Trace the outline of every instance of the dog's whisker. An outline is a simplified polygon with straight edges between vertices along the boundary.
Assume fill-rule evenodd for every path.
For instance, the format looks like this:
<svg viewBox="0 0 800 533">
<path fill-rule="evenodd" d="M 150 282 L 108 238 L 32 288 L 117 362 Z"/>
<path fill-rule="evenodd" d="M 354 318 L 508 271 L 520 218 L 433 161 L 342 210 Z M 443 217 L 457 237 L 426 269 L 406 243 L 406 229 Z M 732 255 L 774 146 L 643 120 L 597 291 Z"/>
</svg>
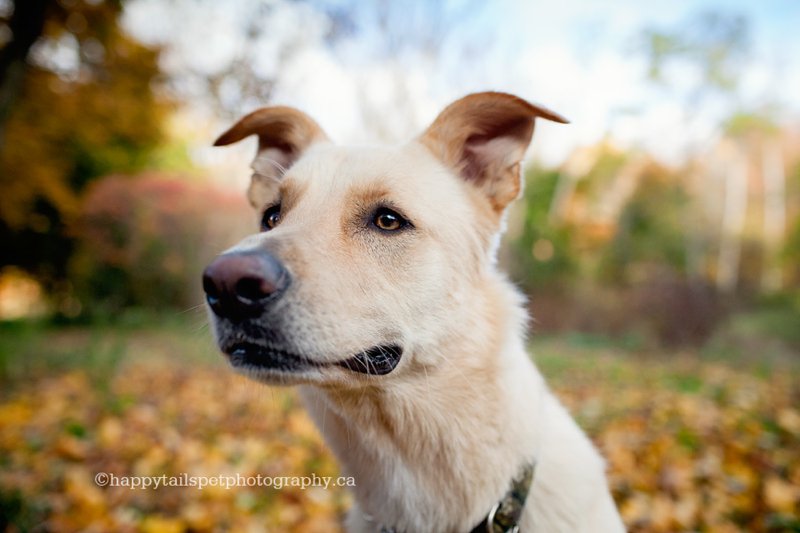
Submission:
<svg viewBox="0 0 800 533">
<path fill-rule="evenodd" d="M 423 369 L 425 373 L 426 380 L 426 384 L 427 392 L 429 397 L 431 396 L 431 392 L 430 381 L 428 372 L 427 367 L 427 365 L 423 365 Z"/>
<path fill-rule="evenodd" d="M 186 309 L 177 312 L 177 315 L 180 315 L 188 313 L 204 307 L 207 304 L 203 303 L 200 303 L 200 304 L 192 306 Z"/>
<path fill-rule="evenodd" d="M 192 330 L 193 333 L 198 333 L 206 329 L 207 328 L 209 328 L 210 324 L 206 321 L 203 322 L 194 326 Z"/>
<path fill-rule="evenodd" d="M 363 367 L 364 369 L 366 374 L 369 375 L 370 373 L 370 358 L 368 357 L 366 352 L 362 352 L 362 357 L 359 358 L 359 362 Z"/>
<path fill-rule="evenodd" d="M 270 164 L 276 168 L 282 176 L 283 175 L 287 172 L 287 169 L 281 164 L 277 161 L 273 159 L 264 157 L 262 157 L 261 160 L 266 162 Z"/>
<path fill-rule="evenodd" d="M 328 409 L 325 405 L 322 410 L 322 415 L 321 430 L 322 434 L 325 434 L 327 415 Z M 319 412 L 320 408 L 320 396 L 315 396 L 316 411 Z"/>
<path fill-rule="evenodd" d="M 440 353 L 441 357 L 461 375 L 467 385 L 469 386 L 473 393 L 479 396 L 480 394 L 478 390 L 475 386 L 473 382 L 469 379 L 458 364 L 457 364 L 450 358 L 443 353 Z"/>
</svg>

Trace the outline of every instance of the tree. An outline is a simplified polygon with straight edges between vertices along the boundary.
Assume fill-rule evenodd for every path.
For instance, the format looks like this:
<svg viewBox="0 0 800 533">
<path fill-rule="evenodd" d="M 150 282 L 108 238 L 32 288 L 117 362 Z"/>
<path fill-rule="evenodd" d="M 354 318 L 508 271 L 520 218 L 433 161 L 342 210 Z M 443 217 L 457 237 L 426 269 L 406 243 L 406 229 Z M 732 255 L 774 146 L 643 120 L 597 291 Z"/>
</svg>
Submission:
<svg viewBox="0 0 800 533">
<path fill-rule="evenodd" d="M 745 17 L 735 13 L 711 11 L 699 14 L 671 29 L 646 28 L 641 35 L 647 61 L 647 78 L 655 83 L 670 86 L 668 72 L 672 66 L 687 66 L 694 71 L 694 77 L 684 89 L 690 108 L 701 105 L 708 97 L 732 96 L 739 85 L 739 65 L 749 51 L 749 24 Z"/>
<path fill-rule="evenodd" d="M 780 126 L 773 116 L 774 110 L 765 109 L 750 112 L 738 111 L 725 124 L 726 135 L 737 142 L 739 152 L 747 155 L 750 160 L 758 163 L 756 167 L 763 186 L 761 197 L 761 242 L 760 251 L 763 258 L 759 285 L 763 292 L 774 292 L 783 288 L 783 270 L 780 259 L 780 253 L 786 236 L 787 208 L 786 176 Z"/>
<path fill-rule="evenodd" d="M 515 280 L 529 293 L 539 293 L 545 290 L 558 290 L 575 275 L 578 264 L 574 251 L 573 238 L 575 228 L 569 224 L 551 222 L 549 215 L 558 184 L 564 181 L 561 172 L 532 167 L 525 174 L 525 185 L 522 196 L 512 209 L 508 221 L 507 244 L 501 251 L 501 259 Z"/>
<path fill-rule="evenodd" d="M 458 31 L 465 31 L 467 19 L 479 17 L 482 13 L 476 0 L 458 0 L 443 2 L 412 0 L 401 2 L 338 0 L 231 0 L 225 3 L 206 0 L 132 1 L 126 7 L 130 25 L 144 41 L 163 46 L 166 52 L 168 85 L 173 92 L 203 111 L 211 110 L 215 117 L 238 118 L 242 114 L 269 103 L 279 94 L 285 98 L 305 75 L 303 65 L 314 64 L 317 69 L 347 70 L 347 78 L 354 80 L 353 87 L 364 131 L 379 138 L 395 140 L 417 132 L 423 126 L 420 122 L 419 80 L 410 78 L 409 72 L 422 70 L 429 79 L 449 79 L 473 70 L 475 63 L 489 45 L 492 38 L 474 35 L 467 46 L 458 41 Z M 153 32 L 143 23 L 153 17 L 166 22 Z M 353 47 L 356 40 L 367 44 Z"/>
<path fill-rule="evenodd" d="M 53 2 L 46 0 L 29 0 L 25 2 L 17 2 L 6 26 L 11 36 L 9 41 L 0 52 L 0 146 L 3 142 L 3 127 L 10 114 L 11 108 L 21 87 L 24 76 L 26 59 L 31 48 L 43 31 L 46 10 Z"/>
<path fill-rule="evenodd" d="M 750 50 L 749 23 L 744 16 L 734 13 L 713 11 L 699 14 L 671 29 L 646 28 L 641 35 L 647 62 L 647 79 L 660 86 L 671 89 L 683 102 L 685 123 L 688 131 L 700 117 L 708 119 L 704 114 L 705 109 L 719 109 L 720 105 L 706 105 L 712 102 L 718 104 L 727 100 L 728 107 L 735 103 L 739 80 L 739 66 Z M 725 185 L 723 217 L 721 223 L 720 245 L 717 260 L 717 286 L 721 291 L 730 292 L 736 288 L 742 246 L 741 239 L 748 204 L 747 185 L 747 160 L 740 156 L 729 159 L 722 177 Z M 704 253 L 700 248 L 704 240 L 698 232 L 687 241 L 687 257 L 694 268 L 702 263 L 696 259 Z M 670 79 L 668 73 L 673 67 L 681 67 L 694 75 L 680 83 Z M 695 158 L 697 154 L 687 153 L 687 159 Z M 701 272 L 688 272 L 696 277 Z M 721 117 L 715 117 L 722 126 Z"/>
<path fill-rule="evenodd" d="M 618 218 L 614 234 L 609 244 L 603 251 L 601 266 L 603 276 L 610 281 L 628 283 L 634 277 L 634 273 L 641 278 L 646 274 L 652 280 L 665 270 L 680 273 L 686 268 L 685 247 L 687 229 L 682 216 L 686 208 L 687 196 L 679 181 L 665 169 L 655 164 L 651 164 L 643 168 L 634 194 L 627 200 Z"/>
<path fill-rule="evenodd" d="M 158 51 L 137 43 L 121 31 L 118 21 L 122 4 L 117 0 L 96 2 L 47 2 L 41 35 L 27 55 L 19 90 L 5 124 L 5 139 L 0 148 L 0 235 L 3 245 L 0 255 L 0 267 L 12 265 L 25 269 L 53 288 L 63 280 L 73 245 L 70 228 L 77 215 L 82 191 L 93 180 L 110 172 L 133 172 L 145 166 L 149 155 L 162 138 L 161 123 L 168 106 L 153 93 L 153 86 L 158 80 Z M 28 0 L 18 0 L 7 26 Z M 3 50 L 13 46 L 17 35 Z"/>
</svg>

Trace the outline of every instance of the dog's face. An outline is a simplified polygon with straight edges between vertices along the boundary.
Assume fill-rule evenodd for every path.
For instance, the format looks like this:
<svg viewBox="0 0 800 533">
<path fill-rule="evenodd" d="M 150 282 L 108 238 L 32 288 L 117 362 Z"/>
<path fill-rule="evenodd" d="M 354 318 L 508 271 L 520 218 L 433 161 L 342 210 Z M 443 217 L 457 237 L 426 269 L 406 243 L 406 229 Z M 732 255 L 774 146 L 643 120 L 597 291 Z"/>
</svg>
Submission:
<svg viewBox="0 0 800 533">
<path fill-rule="evenodd" d="M 396 148 L 345 148 L 332 145 L 316 123 L 298 110 L 281 107 L 265 108 L 248 115 L 220 137 L 216 144 L 229 144 L 255 133 L 260 137 L 249 198 L 261 216 L 261 232 L 247 238 L 215 260 L 204 272 L 204 284 L 219 345 L 236 369 L 269 383 L 310 383 L 356 385 L 413 375 L 439 363 L 434 346 L 442 346 L 470 317 L 464 310 L 480 303 L 475 300 L 482 279 L 493 260 L 492 242 L 499 229 L 503 211 L 520 190 L 520 161 L 531 137 L 536 116 L 563 122 L 559 116 L 509 95 L 481 92 L 451 104 L 417 140 Z"/>
</svg>

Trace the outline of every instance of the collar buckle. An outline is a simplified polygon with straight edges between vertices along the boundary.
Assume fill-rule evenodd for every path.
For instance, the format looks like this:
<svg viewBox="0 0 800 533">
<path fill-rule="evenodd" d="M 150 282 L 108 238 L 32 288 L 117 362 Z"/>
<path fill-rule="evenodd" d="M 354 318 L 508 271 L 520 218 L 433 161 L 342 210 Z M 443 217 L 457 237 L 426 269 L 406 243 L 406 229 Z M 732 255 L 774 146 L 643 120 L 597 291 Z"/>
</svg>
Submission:
<svg viewBox="0 0 800 533">
<path fill-rule="evenodd" d="M 519 533 L 519 524 L 515 524 L 511 527 L 507 529 L 502 529 L 503 526 L 494 522 L 496 514 L 502 502 L 498 501 L 491 509 L 485 520 L 485 529 L 486 533 Z"/>
</svg>

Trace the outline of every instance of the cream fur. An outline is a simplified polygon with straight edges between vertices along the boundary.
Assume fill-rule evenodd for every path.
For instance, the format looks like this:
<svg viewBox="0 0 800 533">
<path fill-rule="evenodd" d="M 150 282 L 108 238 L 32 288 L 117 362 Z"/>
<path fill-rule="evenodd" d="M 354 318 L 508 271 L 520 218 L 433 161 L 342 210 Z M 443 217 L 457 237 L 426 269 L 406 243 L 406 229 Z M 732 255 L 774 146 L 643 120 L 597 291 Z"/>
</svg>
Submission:
<svg viewBox="0 0 800 533">
<path fill-rule="evenodd" d="M 270 384 L 299 384 L 308 410 L 347 474 L 356 477 L 355 504 L 346 521 L 350 532 L 378 531 L 381 525 L 415 533 L 469 531 L 503 495 L 522 463 L 535 459 L 538 466 L 520 530 L 524 532 L 615 532 L 625 530 L 608 491 L 602 458 L 548 388 L 525 350 L 526 314 L 521 296 L 495 267 L 493 249 L 507 203 L 520 184 L 487 183 L 490 178 L 519 180 L 519 161 L 532 132 L 532 124 L 516 140 L 496 139 L 487 148 L 501 151 L 491 165 L 474 172 L 483 180 L 478 184 L 461 178 L 458 164 L 441 157 L 433 143 L 458 126 L 439 124 L 435 134 L 395 148 L 345 148 L 332 145 L 310 125 L 315 138 L 284 174 L 263 175 L 269 147 L 262 144 L 250 193 L 252 203 L 262 210 L 280 201 L 282 217 L 276 229 L 247 238 L 232 251 L 262 248 L 279 257 L 292 274 L 295 283 L 278 304 L 269 327 L 278 328 L 290 339 L 288 349 L 321 362 L 335 362 L 376 344 L 397 343 L 405 348 L 399 366 L 387 376 L 366 376 L 333 366 L 322 366 L 298 375 L 262 370 L 249 370 L 249 376 Z M 413 231 L 387 236 L 363 228 L 363 213 L 378 201 L 389 201 L 414 223 Z M 232 325 L 215 320 L 217 335 L 231 335 Z M 448 149 L 458 160 L 458 146 L 451 144 Z M 270 120 L 267 111 L 259 119 Z"/>
</svg>

